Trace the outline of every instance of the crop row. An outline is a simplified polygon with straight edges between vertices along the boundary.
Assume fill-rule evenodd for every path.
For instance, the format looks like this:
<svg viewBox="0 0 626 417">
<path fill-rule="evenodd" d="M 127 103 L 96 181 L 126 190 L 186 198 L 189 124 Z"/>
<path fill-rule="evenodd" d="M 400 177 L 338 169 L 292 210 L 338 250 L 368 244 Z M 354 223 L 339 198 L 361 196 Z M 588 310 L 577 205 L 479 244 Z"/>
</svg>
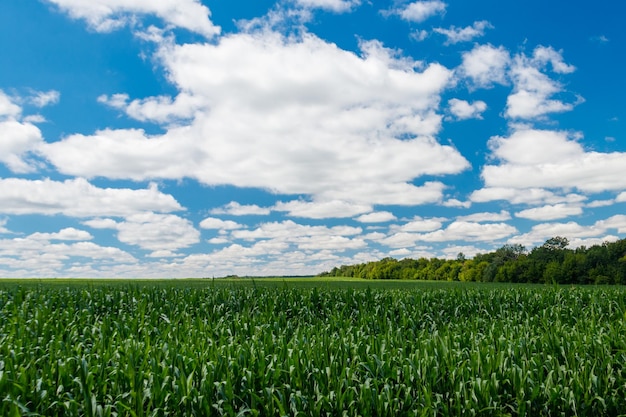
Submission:
<svg viewBox="0 0 626 417">
<path fill-rule="evenodd" d="M 73 287 L 16 288 L 0 289 L 0 415 L 84 416 L 249 415 L 346 415 L 350 416 L 455 415 L 615 415 L 626 410 L 626 295 L 624 289 L 537 288 L 398 290 L 329 290 L 230 288 Z"/>
</svg>

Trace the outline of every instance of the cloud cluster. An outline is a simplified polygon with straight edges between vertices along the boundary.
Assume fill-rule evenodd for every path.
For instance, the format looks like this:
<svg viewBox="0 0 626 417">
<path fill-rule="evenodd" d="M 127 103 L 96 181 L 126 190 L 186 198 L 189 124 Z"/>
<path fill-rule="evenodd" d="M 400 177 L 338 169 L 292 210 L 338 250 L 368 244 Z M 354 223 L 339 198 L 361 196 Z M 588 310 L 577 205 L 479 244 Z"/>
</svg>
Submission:
<svg viewBox="0 0 626 417">
<path fill-rule="evenodd" d="M 0 90 L 0 139 L 0 163 L 4 164 L 12 171 L 16 173 L 25 173 L 34 172 L 38 166 L 32 159 L 30 153 L 43 142 L 42 134 L 39 128 L 32 123 L 32 121 L 22 117 L 23 107 L 18 103 L 24 99 L 20 97 L 10 97 L 4 91 Z M 36 92 L 33 99 L 38 107 L 40 107 L 50 103 L 56 99 L 58 102 L 58 92 L 53 91 L 48 93 Z"/>
<path fill-rule="evenodd" d="M 540 130 L 523 128 L 515 131 L 508 137 L 497 136 L 490 139 L 489 144 L 494 156 L 500 163 L 484 165 L 482 174 L 486 187 L 491 188 L 579 190 L 586 193 L 596 193 L 606 191 L 620 191 L 626 188 L 626 177 L 622 175 L 626 160 L 626 153 L 615 152 L 605 153 L 585 150 L 577 140 L 577 136 L 565 131 Z"/>
<path fill-rule="evenodd" d="M 416 186 L 411 182 L 420 176 L 455 174 L 469 168 L 469 163 L 453 146 L 439 144 L 434 136 L 440 131 L 442 118 L 438 111 L 440 95 L 451 81 L 452 72 L 439 64 L 421 65 L 376 42 L 362 42 L 360 55 L 346 51 L 311 34 L 290 38 L 271 31 L 226 35 L 213 44 L 162 45 L 158 55 L 171 81 L 182 93 L 172 100 L 159 97 L 129 101 L 126 96 L 104 97 L 100 100 L 142 120 L 169 120 L 193 114 L 193 121 L 181 126 L 170 126 L 164 135 L 149 136 L 141 130 L 102 130 L 93 135 L 73 134 L 60 141 L 43 145 L 41 152 L 61 173 L 89 178 L 98 176 L 134 180 L 194 178 L 205 184 L 261 188 L 284 194 L 305 194 L 313 196 L 316 203 L 331 204 L 334 200 L 359 204 L 418 204 L 441 200 L 443 184 L 434 182 Z M 288 203 L 287 209 L 297 215 L 296 203 Z"/>
<path fill-rule="evenodd" d="M 148 0 L 100 0 L 96 1 L 90 0 L 45 0 L 55 5 L 75 19 L 84 19 L 90 27 L 100 32 L 108 32 L 135 22 L 139 15 L 153 15 L 164 21 L 168 25 L 189 30 L 211 38 L 220 33 L 220 28 L 214 25 L 210 19 L 210 10 L 198 0 L 162 0 L 158 1 Z"/>
<path fill-rule="evenodd" d="M 48 179 L 38 180 L 31 180 L 15 178 L 0 179 L 0 213 L 21 215 L 28 214 L 54 215 L 59 214 L 71 217 L 86 218 L 84 217 L 113 216 L 126 217 L 147 211 L 170 212 L 183 210 L 182 206 L 171 196 L 160 192 L 154 184 L 146 189 L 110 188 L 100 188 L 93 185 L 86 180 L 81 178 L 62 181 L 56 181 Z"/>
</svg>

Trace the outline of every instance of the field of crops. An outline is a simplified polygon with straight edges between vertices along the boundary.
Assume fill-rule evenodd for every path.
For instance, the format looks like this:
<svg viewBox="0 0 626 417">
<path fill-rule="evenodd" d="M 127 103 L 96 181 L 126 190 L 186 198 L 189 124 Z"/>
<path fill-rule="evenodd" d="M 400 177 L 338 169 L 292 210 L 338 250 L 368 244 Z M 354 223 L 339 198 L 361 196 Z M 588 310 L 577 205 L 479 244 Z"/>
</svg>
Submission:
<svg viewBox="0 0 626 417">
<path fill-rule="evenodd" d="M 303 416 L 572 415 L 588 416 L 615 415 L 626 412 L 626 291 L 622 288 L 571 288 L 514 286 L 423 286 L 392 288 L 275 285 L 160 285 L 119 283 L 107 285 L 43 284 L 21 285 L 14 283 L 0 286 L 0 415 L 84 416 L 248 416 L 299 415 Z"/>
</svg>

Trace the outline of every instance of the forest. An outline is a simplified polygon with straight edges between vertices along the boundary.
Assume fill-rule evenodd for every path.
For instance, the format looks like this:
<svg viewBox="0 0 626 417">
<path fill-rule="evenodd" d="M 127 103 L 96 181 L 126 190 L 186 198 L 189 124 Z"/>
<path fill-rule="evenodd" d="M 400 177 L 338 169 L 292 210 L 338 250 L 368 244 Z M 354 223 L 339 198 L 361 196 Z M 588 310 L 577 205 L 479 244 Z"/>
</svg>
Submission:
<svg viewBox="0 0 626 417">
<path fill-rule="evenodd" d="M 398 260 L 390 257 L 377 261 L 353 265 L 344 265 L 320 274 L 320 276 L 353 277 L 376 280 L 383 279 L 465 281 L 486 282 L 537 283 L 564 284 L 626 284 L 626 238 L 589 247 L 582 246 L 575 249 L 568 248 L 569 242 L 567 238 L 558 236 L 549 239 L 542 245 L 528 251 L 523 245 L 507 244 L 490 253 L 475 255 L 471 260 L 461 253 L 454 259 L 427 258 Z"/>
</svg>

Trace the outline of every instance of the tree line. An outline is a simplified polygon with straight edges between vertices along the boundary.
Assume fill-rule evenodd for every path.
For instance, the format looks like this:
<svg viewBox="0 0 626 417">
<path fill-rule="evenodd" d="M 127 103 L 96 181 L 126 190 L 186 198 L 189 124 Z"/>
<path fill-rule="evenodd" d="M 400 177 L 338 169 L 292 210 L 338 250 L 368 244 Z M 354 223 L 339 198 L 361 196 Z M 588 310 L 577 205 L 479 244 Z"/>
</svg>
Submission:
<svg viewBox="0 0 626 417">
<path fill-rule="evenodd" d="M 353 265 L 344 265 L 318 275 L 322 276 L 343 277 L 355 277 L 368 279 L 436 280 L 527 283 L 582 284 L 626 284 L 626 239 L 595 245 L 588 248 L 584 246 L 574 249 L 568 248 L 569 242 L 567 238 L 558 236 L 549 239 L 542 245 L 528 251 L 523 245 L 507 244 L 492 252 L 484 254 L 478 254 L 469 260 L 461 253 L 454 259 L 427 258 L 398 260 L 390 257 L 377 261 Z"/>
</svg>

